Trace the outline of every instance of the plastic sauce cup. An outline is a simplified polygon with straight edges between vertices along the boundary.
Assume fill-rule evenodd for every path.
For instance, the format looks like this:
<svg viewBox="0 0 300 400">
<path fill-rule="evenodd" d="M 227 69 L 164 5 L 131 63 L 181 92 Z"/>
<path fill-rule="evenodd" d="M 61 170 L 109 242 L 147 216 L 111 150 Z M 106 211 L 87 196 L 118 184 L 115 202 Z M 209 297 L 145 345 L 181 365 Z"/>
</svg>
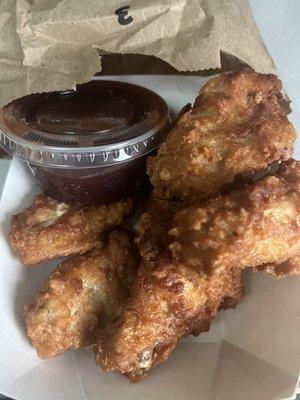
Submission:
<svg viewBox="0 0 300 400">
<path fill-rule="evenodd" d="M 0 110 L 0 145 L 10 154 L 27 163 L 38 184 L 46 194 L 58 201 L 81 205 L 106 204 L 134 194 L 144 180 L 146 156 L 157 148 L 167 134 L 170 128 L 169 112 L 167 105 L 161 97 L 152 91 L 143 87 L 127 83 L 111 81 L 95 81 L 86 84 L 78 85 L 75 90 L 48 93 L 32 94 L 12 102 Z"/>
</svg>

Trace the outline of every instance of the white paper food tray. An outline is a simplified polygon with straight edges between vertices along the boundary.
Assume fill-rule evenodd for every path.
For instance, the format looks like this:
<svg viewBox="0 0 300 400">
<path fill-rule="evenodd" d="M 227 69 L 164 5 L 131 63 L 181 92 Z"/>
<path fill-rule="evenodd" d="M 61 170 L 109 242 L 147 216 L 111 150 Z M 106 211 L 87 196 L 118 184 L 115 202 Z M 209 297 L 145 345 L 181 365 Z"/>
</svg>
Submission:
<svg viewBox="0 0 300 400">
<path fill-rule="evenodd" d="M 94 363 L 91 349 L 70 351 L 59 357 L 43 361 L 39 360 L 25 335 L 23 316 L 23 305 L 31 301 L 45 278 L 57 262 L 44 264 L 39 267 L 23 267 L 11 251 L 6 240 L 11 215 L 30 203 L 33 196 L 38 190 L 28 172 L 20 162 L 14 160 L 9 172 L 0 205 L 0 253 L 1 257 L 0 280 L 0 392 L 17 399 L 26 400 L 94 400 L 139 399 L 152 400 L 156 399 L 173 400 L 272 400 L 290 398 L 295 394 L 300 363 L 299 350 L 300 315 L 299 277 L 289 277 L 276 281 L 261 273 L 245 273 L 246 295 L 235 310 L 227 310 L 219 313 L 209 333 L 204 333 L 198 338 L 188 338 L 183 340 L 167 362 L 154 370 L 145 381 L 134 385 L 117 373 L 103 373 Z M 167 102 L 174 114 L 186 103 L 193 101 L 199 89 L 209 78 L 168 76 L 105 77 L 108 78 L 133 82 L 150 88 L 159 93 Z"/>
</svg>

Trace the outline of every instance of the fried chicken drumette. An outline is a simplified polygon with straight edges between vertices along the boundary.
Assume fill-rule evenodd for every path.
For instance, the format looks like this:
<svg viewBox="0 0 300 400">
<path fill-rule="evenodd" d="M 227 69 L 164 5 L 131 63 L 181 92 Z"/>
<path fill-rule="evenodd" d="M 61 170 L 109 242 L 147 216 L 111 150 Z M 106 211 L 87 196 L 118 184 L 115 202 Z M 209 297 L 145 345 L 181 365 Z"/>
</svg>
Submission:
<svg viewBox="0 0 300 400">
<path fill-rule="evenodd" d="M 31 305 L 26 307 L 25 316 L 27 332 L 40 358 L 46 358 L 58 355 L 68 349 L 74 349 L 95 343 L 97 330 L 103 328 L 107 322 L 115 320 L 121 313 L 131 285 L 135 277 L 138 260 L 136 249 L 128 235 L 122 231 L 113 231 L 101 248 L 97 248 L 83 255 L 77 255 L 61 263 L 51 274 L 36 297 Z"/>
<path fill-rule="evenodd" d="M 300 161 L 290 160 L 282 163 L 278 171 L 275 175 L 265 177 L 249 187 L 234 191 L 225 196 L 221 196 L 201 204 L 192 206 L 176 214 L 174 218 L 174 227 L 171 232 L 175 239 L 170 246 L 174 258 L 193 266 L 202 269 L 209 274 L 213 271 L 234 268 L 256 267 L 268 263 L 282 263 L 300 254 Z"/>
<path fill-rule="evenodd" d="M 216 78 L 212 79 L 201 89 L 192 109 L 180 117 L 176 125 L 158 151 L 157 156 L 149 157 L 147 170 L 157 198 L 164 199 L 179 200 L 188 205 L 216 195 L 234 184 L 248 181 L 257 171 L 268 168 L 271 163 L 280 160 L 286 160 L 291 157 L 293 143 L 296 137 L 295 131 L 292 125 L 288 120 L 282 102 L 282 97 L 280 93 L 282 86 L 280 80 L 274 75 L 265 75 L 248 70 L 236 73 L 223 74 Z"/>
<path fill-rule="evenodd" d="M 43 261 L 61 256 L 65 256 L 79 253 L 83 253 L 95 247 L 100 241 L 100 234 L 109 228 L 120 224 L 124 218 L 130 211 L 132 207 L 132 200 L 128 199 L 124 200 L 108 205 L 84 207 L 79 207 L 63 203 L 60 203 L 53 199 L 41 194 L 35 197 L 34 202 L 30 207 L 23 210 L 18 214 L 12 217 L 9 239 L 12 247 L 19 255 L 21 262 L 26 265 L 30 265 L 37 264 Z"/>
</svg>

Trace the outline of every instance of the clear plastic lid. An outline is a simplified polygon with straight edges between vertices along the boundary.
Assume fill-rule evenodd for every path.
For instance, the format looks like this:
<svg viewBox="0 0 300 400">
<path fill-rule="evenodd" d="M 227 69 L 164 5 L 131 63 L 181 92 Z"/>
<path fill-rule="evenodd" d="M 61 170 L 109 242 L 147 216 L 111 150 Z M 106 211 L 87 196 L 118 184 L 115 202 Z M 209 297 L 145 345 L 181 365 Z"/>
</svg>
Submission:
<svg viewBox="0 0 300 400">
<path fill-rule="evenodd" d="M 32 164 L 55 167 L 72 168 L 81 168 L 107 166 L 133 159 L 148 153 L 158 146 L 163 139 L 169 126 L 169 118 L 168 107 L 162 98 L 150 90 L 143 87 L 127 83 L 111 81 L 94 80 L 86 84 L 78 85 L 75 90 L 47 93 L 33 94 L 14 101 L 0 110 L 0 144 L 6 151 L 22 160 Z"/>
</svg>

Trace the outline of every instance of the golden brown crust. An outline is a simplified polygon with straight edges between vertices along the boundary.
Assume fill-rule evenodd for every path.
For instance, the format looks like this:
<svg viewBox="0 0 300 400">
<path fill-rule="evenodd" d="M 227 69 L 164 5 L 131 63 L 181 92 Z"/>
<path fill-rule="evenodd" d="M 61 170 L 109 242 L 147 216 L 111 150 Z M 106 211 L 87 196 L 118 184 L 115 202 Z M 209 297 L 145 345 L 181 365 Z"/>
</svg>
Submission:
<svg viewBox="0 0 300 400">
<path fill-rule="evenodd" d="M 299 273 L 295 264 L 300 242 L 299 211 L 299 173 L 300 163 L 291 160 L 282 164 L 276 175 L 266 177 L 252 186 L 183 210 L 175 215 L 175 226 L 170 232 L 178 239 L 170 246 L 174 259 L 165 248 L 170 239 L 165 231 L 173 224 L 172 212 L 163 210 L 160 202 L 152 202 L 149 209 L 141 218 L 138 229 L 139 235 L 137 241 L 144 259 L 132 288 L 130 298 L 120 319 L 107 327 L 100 337 L 95 348 L 96 362 L 106 371 L 118 370 L 134 381 L 144 378 L 151 368 L 165 361 L 173 350 L 180 338 L 191 333 L 196 335 L 208 329 L 219 308 L 234 307 L 243 294 L 243 287 L 241 283 L 241 269 L 248 267 L 266 272 L 276 277 Z M 290 263 L 284 262 L 291 257 Z"/>
<path fill-rule="evenodd" d="M 181 116 L 176 125 L 160 148 L 156 157 L 150 157 L 148 161 L 148 171 L 156 198 L 182 200 L 188 205 L 203 199 L 214 196 L 237 180 L 248 181 L 256 171 L 267 168 L 271 163 L 277 160 L 285 160 L 291 157 L 293 143 L 296 137 L 295 130 L 287 118 L 286 113 L 281 105 L 281 83 L 275 75 L 266 75 L 246 70 L 238 73 L 223 74 L 216 78 L 210 80 L 201 90 L 192 109 Z"/>
<path fill-rule="evenodd" d="M 182 207 L 175 203 L 165 201 L 163 202 L 153 197 L 149 201 L 147 210 L 140 218 L 137 229 L 137 236 L 135 240 L 143 260 L 148 263 L 155 262 L 161 253 L 166 253 L 169 246 L 173 238 L 169 235 L 169 231 L 173 225 L 173 220 L 175 213 Z M 221 306 L 223 309 L 233 307 L 236 305 L 243 292 L 243 286 L 240 278 L 239 280 L 235 279 L 235 283 L 232 287 L 232 292 L 227 294 L 224 298 Z"/>
<path fill-rule="evenodd" d="M 154 366 L 163 362 L 172 351 L 181 337 L 190 334 L 197 335 L 209 329 L 210 323 L 220 308 L 234 307 L 240 299 L 244 293 L 240 269 L 223 275 L 207 278 L 200 272 L 191 267 L 172 260 L 167 249 L 171 239 L 168 232 L 172 223 L 174 213 L 178 210 L 177 205 L 163 203 L 152 198 L 146 213 L 142 215 L 138 225 L 138 235 L 136 242 L 144 259 L 139 269 L 138 275 L 132 288 L 131 295 L 121 319 L 108 326 L 99 338 L 95 351 L 96 361 L 105 371 L 117 370 L 127 375 L 133 381 L 137 381 L 145 377 L 149 370 Z"/>
<path fill-rule="evenodd" d="M 286 261 L 282 263 L 277 264 L 277 263 L 267 264 L 254 268 L 258 271 L 261 271 L 266 273 L 271 276 L 275 279 L 279 279 L 286 276 L 296 276 L 300 275 L 300 255 L 297 255 L 293 258 L 289 259 Z"/>
<path fill-rule="evenodd" d="M 60 354 L 67 349 L 73 349 L 95 343 L 95 339 L 97 330 L 103 328 L 107 322 L 116 319 L 121 313 L 135 275 L 138 261 L 136 251 L 129 236 L 124 231 L 113 231 L 101 248 L 95 249 L 86 254 L 75 256 L 61 263 L 51 274 L 36 297 L 31 305 L 26 307 L 25 317 L 28 335 L 39 356 L 43 358 L 52 357 Z"/>
<path fill-rule="evenodd" d="M 279 168 L 276 173 L 277 176 L 283 179 L 288 183 L 289 183 L 295 192 L 300 193 L 300 162 L 299 160 L 289 159 L 289 160 L 280 164 Z"/>
<path fill-rule="evenodd" d="M 125 216 L 129 213 L 132 207 L 132 202 L 130 199 L 124 200 L 108 205 L 103 206 L 83 207 L 82 208 L 58 202 L 42 194 L 35 197 L 33 204 L 16 215 L 12 217 L 9 239 L 12 247 L 19 255 L 21 262 L 26 265 L 30 265 L 61 256 L 65 256 L 85 252 L 100 244 L 100 234 L 109 228 L 120 224 Z"/>
<path fill-rule="evenodd" d="M 191 267 L 171 260 L 167 254 L 157 257 L 156 261 L 149 264 L 144 262 L 139 268 L 139 272 L 131 291 L 131 295 L 121 318 L 107 328 L 105 332 L 101 335 L 95 348 L 96 361 L 104 371 L 117 370 L 126 375 L 133 381 L 137 381 L 145 377 L 151 368 L 163 362 L 172 352 L 180 338 L 191 333 L 197 334 L 208 329 L 211 321 L 224 301 L 224 307 L 228 298 L 232 298 L 232 302 L 227 306 L 234 306 L 243 293 L 240 281 L 240 271 L 236 270 L 229 273 L 208 277 Z"/>
<path fill-rule="evenodd" d="M 181 209 L 176 203 L 165 201 L 167 202 L 162 202 L 152 196 L 149 201 L 147 210 L 141 217 L 138 223 L 137 230 L 138 235 L 135 241 L 140 251 L 142 257 L 147 261 L 155 260 L 159 253 L 166 250 L 170 244 L 171 238 L 168 233 L 172 225 L 175 212 Z"/>
<path fill-rule="evenodd" d="M 234 191 L 228 194 L 188 208 L 176 214 L 174 218 L 174 227 L 170 232 L 174 236 L 174 240 L 170 247 L 174 258 L 187 263 L 210 273 L 216 270 L 224 270 L 232 268 L 239 268 L 254 267 L 267 263 L 280 263 L 300 253 L 300 222 L 299 218 L 300 202 L 299 180 L 300 162 L 292 160 L 282 164 L 277 174 L 269 176 L 246 188 Z"/>
</svg>

